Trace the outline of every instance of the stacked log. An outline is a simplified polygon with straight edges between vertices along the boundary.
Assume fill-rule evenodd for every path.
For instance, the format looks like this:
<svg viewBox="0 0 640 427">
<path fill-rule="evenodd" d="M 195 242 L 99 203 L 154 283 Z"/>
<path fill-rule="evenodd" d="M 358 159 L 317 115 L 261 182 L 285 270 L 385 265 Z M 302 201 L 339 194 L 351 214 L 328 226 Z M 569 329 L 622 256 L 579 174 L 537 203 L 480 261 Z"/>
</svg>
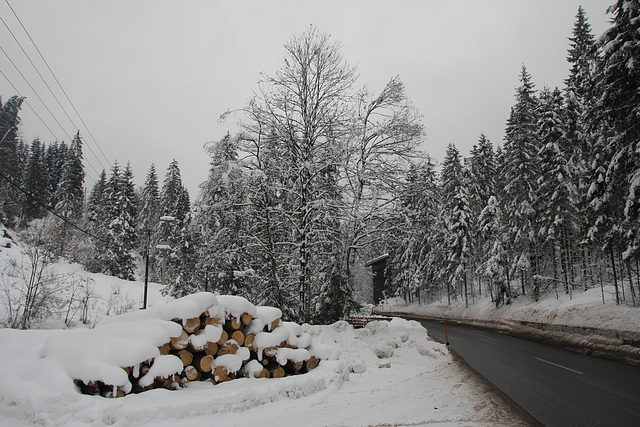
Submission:
<svg viewBox="0 0 640 427">
<path fill-rule="evenodd" d="M 303 374 L 318 366 L 319 360 L 310 353 L 311 337 L 303 332 L 303 328 L 295 323 L 282 321 L 280 310 L 270 307 L 253 307 L 253 312 L 229 313 L 217 307 L 210 308 L 197 317 L 172 320 L 182 326 L 182 333 L 158 347 L 158 356 L 133 366 L 122 367 L 133 387 L 116 387 L 97 381 L 74 381 L 82 393 L 107 397 L 121 397 L 131 393 L 137 393 L 157 388 L 176 390 L 193 381 L 206 381 L 216 384 L 242 377 L 259 378 L 281 378 L 285 376 Z M 154 375 L 154 365 L 160 357 L 164 366 L 170 363 L 171 369 L 157 369 L 163 375 Z M 175 374 L 165 375 L 173 370 Z"/>
</svg>

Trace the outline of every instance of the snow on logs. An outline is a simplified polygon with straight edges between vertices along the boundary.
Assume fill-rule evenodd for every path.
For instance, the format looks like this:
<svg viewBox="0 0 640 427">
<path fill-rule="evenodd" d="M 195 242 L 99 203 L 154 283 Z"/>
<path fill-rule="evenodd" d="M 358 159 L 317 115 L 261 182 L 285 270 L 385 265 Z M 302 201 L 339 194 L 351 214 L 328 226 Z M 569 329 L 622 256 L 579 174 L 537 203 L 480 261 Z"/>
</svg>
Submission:
<svg viewBox="0 0 640 427">
<path fill-rule="evenodd" d="M 192 381 L 208 381 L 215 384 L 240 377 L 259 378 L 276 378 L 308 372 L 318 366 L 320 359 L 327 359 L 327 353 L 322 344 L 315 345 L 302 326 L 292 322 L 283 322 L 281 310 L 273 307 L 256 307 L 244 298 L 236 296 L 217 296 L 210 293 L 202 292 L 150 308 L 113 317 L 94 329 L 74 330 L 64 335 L 48 338 L 40 353 L 41 357 L 55 359 L 67 372 L 82 393 L 107 397 L 119 397 L 156 388 L 175 390 Z"/>
</svg>

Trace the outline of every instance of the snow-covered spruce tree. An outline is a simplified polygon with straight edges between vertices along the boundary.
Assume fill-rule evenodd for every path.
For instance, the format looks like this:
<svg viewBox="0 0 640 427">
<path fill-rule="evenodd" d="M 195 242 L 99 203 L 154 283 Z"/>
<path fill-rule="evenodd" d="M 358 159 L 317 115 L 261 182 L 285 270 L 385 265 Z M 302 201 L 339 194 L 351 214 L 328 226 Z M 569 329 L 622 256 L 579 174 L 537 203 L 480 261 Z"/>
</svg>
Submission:
<svg viewBox="0 0 640 427">
<path fill-rule="evenodd" d="M 541 249 L 550 255 L 553 272 L 553 285 L 562 282 L 566 293 L 574 288 L 574 264 L 573 260 L 579 231 L 577 182 L 574 177 L 575 168 L 572 161 L 576 150 L 566 136 L 567 121 L 563 98 L 558 87 L 552 92 L 546 87 L 540 94 L 538 136 L 541 146 L 539 153 L 541 174 L 538 180 L 537 194 L 538 230 L 541 242 Z"/>
<path fill-rule="evenodd" d="M 173 217 L 173 221 L 161 221 L 156 233 L 157 241 L 167 240 L 172 249 L 167 255 L 166 285 L 170 285 L 164 290 L 175 296 L 187 295 L 196 284 L 192 283 L 193 278 L 186 275 L 187 271 L 182 263 L 191 263 L 185 257 L 185 245 L 190 245 L 189 235 L 186 231 L 190 220 L 190 202 L 188 192 L 182 184 L 180 169 L 177 161 L 174 159 L 168 167 L 160 194 L 160 204 L 159 209 L 160 217 Z M 156 250 L 156 265 L 162 265 L 162 254 Z"/>
<path fill-rule="evenodd" d="M 535 277 L 538 272 L 537 267 L 536 215 L 535 208 L 536 204 L 537 182 L 539 175 L 539 143 L 537 139 L 538 120 L 537 115 L 538 100 L 536 96 L 531 76 L 523 64 L 520 77 L 521 85 L 517 88 L 516 101 L 507 123 L 504 147 L 502 170 L 500 172 L 504 187 L 501 199 L 504 216 L 508 219 L 508 231 L 509 239 L 507 249 L 512 258 L 511 268 L 514 274 L 519 272 L 522 294 L 526 294 L 527 287 L 536 287 L 529 285 L 531 276 Z"/>
<path fill-rule="evenodd" d="M 571 66 L 569 77 L 565 81 L 565 109 L 566 115 L 565 136 L 572 153 L 570 159 L 569 166 L 572 171 L 577 193 L 576 207 L 578 211 L 579 227 L 578 236 L 580 244 L 577 248 L 581 265 L 583 286 L 586 291 L 589 283 L 593 284 L 592 266 L 590 260 L 595 248 L 592 242 L 587 238 L 589 211 L 587 194 L 590 184 L 590 167 L 594 157 L 593 142 L 589 137 L 588 123 L 585 118 L 586 112 L 593 103 L 593 95 L 590 90 L 590 86 L 597 63 L 597 53 L 595 40 L 584 9 L 579 6 L 568 52 L 567 60 Z"/>
<path fill-rule="evenodd" d="M 285 262 L 291 273 L 279 278 L 273 285 L 290 295 L 295 288 L 297 300 L 291 314 L 298 321 L 312 321 L 315 317 L 315 307 L 312 303 L 316 298 L 324 280 L 328 278 L 321 273 L 331 271 L 326 264 L 344 259 L 344 254 L 326 254 L 326 243 L 341 236 L 339 230 L 328 229 L 326 220 L 339 202 L 330 188 L 333 182 L 332 171 L 343 159 L 343 144 L 349 119 L 349 91 L 355 79 L 355 72 L 344 61 L 337 44 L 331 41 L 328 35 L 322 34 L 311 25 L 305 33 L 293 36 L 285 45 L 284 66 L 273 76 L 267 76 L 261 81 L 258 93 L 246 109 L 249 121 L 245 123 L 244 150 L 251 155 L 252 167 L 262 172 L 271 186 L 267 200 L 254 198 L 251 202 L 267 209 L 279 198 L 287 204 L 279 204 L 280 213 L 288 222 L 280 224 L 293 232 L 284 240 L 273 244 L 286 247 L 291 257 Z M 262 150 L 269 142 L 281 156 L 270 163 L 264 158 Z M 272 232 L 275 223 L 269 222 L 267 236 L 284 235 L 286 230 Z M 268 219 L 265 211 L 260 217 L 264 222 Z M 268 246 L 271 242 L 260 239 L 260 243 Z M 267 224 L 263 222 L 261 229 L 266 232 Z M 276 170 L 266 169 L 277 164 Z M 332 249 L 340 246 L 331 244 Z"/>
<path fill-rule="evenodd" d="M 18 168 L 17 145 L 18 147 L 18 127 L 20 123 L 19 111 L 25 98 L 13 96 L 3 104 L 0 97 L 0 171 L 5 178 L 0 178 L 0 222 L 9 227 L 15 226 L 19 211 L 19 191 L 9 183 L 19 184 L 21 172 Z"/>
<path fill-rule="evenodd" d="M 48 183 L 45 159 L 44 145 L 40 142 L 39 138 L 35 138 L 32 143 L 30 148 L 28 161 L 24 172 L 22 188 L 33 197 L 22 195 L 21 220 L 23 226 L 34 219 L 45 217 L 46 211 L 42 205 L 46 205 L 49 198 L 48 191 Z"/>
<path fill-rule="evenodd" d="M 55 207 L 58 213 L 66 218 L 78 218 L 82 212 L 84 197 L 84 192 L 83 188 L 85 175 L 83 164 L 82 140 L 78 131 L 69 148 L 66 160 L 62 168 L 61 178 L 56 191 L 56 203 Z"/>
<path fill-rule="evenodd" d="M 477 249 L 482 248 L 484 244 L 482 234 L 479 229 L 478 220 L 483 209 L 487 205 L 489 198 L 496 195 L 496 174 L 498 169 L 497 165 L 496 156 L 494 152 L 492 143 L 488 140 L 484 134 L 480 134 L 478 144 L 474 144 L 469 157 L 464 159 L 469 178 L 469 200 L 472 238 Z M 480 250 L 475 250 L 471 252 L 470 267 L 471 271 L 478 271 L 478 267 L 482 262 L 482 254 Z M 478 283 L 478 293 L 482 294 L 482 275 L 477 275 Z"/>
<path fill-rule="evenodd" d="M 85 174 L 82 161 L 83 157 L 82 150 L 82 140 L 78 131 L 72 142 L 67 153 L 66 159 L 62 167 L 61 177 L 54 198 L 56 202 L 55 208 L 59 215 L 67 219 L 79 219 L 82 214 L 84 199 L 84 182 Z M 65 243 L 72 235 L 73 229 L 70 230 L 67 222 L 60 223 L 60 234 L 58 237 L 60 243 L 59 250 L 59 255 L 64 254 L 65 248 Z"/>
<path fill-rule="evenodd" d="M 511 291 L 508 270 L 508 259 L 504 247 L 505 227 L 503 221 L 501 209 L 496 197 L 491 196 L 486 205 L 481 212 L 478 222 L 478 226 L 481 238 L 480 240 L 481 244 L 476 246 L 477 250 L 481 254 L 480 263 L 478 270 L 480 275 L 488 279 L 488 287 L 491 299 L 497 306 L 501 303 L 509 303 L 511 296 Z"/>
<path fill-rule="evenodd" d="M 55 197 L 60 195 L 57 191 L 61 181 L 63 172 L 64 166 L 68 158 L 69 148 L 63 140 L 61 143 L 54 142 L 47 147 L 46 160 L 48 175 L 48 192 L 50 196 L 48 203 L 50 206 L 55 207 L 59 200 Z"/>
<path fill-rule="evenodd" d="M 637 261 L 640 253 L 640 202 L 638 198 L 640 183 L 640 157 L 638 153 L 638 142 L 640 138 L 640 130 L 637 125 L 640 108 L 640 1 L 619 0 L 607 10 L 613 15 L 611 28 L 604 32 L 599 41 L 600 59 L 593 80 L 594 105 L 588 113 L 592 132 L 597 135 L 600 152 L 595 165 L 606 170 L 601 181 L 594 176 L 589 192 L 595 219 L 591 226 L 590 235 L 599 240 L 609 253 L 615 271 L 616 245 L 622 243 L 623 257 L 626 261 Z"/>
<path fill-rule="evenodd" d="M 159 281 L 158 267 L 156 263 L 156 257 L 150 255 L 155 252 L 157 234 L 154 232 L 158 229 L 160 215 L 159 211 L 160 201 L 158 180 L 154 164 L 152 164 L 149 169 L 142 192 L 139 206 L 138 225 L 137 236 L 138 234 L 138 246 L 141 256 L 145 259 L 147 255 L 147 246 L 149 249 L 149 276 L 151 281 Z"/>
<path fill-rule="evenodd" d="M 90 233 L 100 238 L 104 238 L 106 234 L 106 198 L 107 178 L 105 170 L 103 170 L 92 188 L 85 206 L 84 219 L 85 226 Z M 103 243 L 93 238 L 87 243 L 85 253 L 86 257 L 82 263 L 88 271 L 95 272 L 100 272 L 104 271 L 102 258 L 100 252 L 105 247 Z"/>
<path fill-rule="evenodd" d="M 428 157 L 424 162 L 412 165 L 401 193 L 396 215 L 395 227 L 396 245 L 391 247 L 392 258 L 388 261 L 389 265 L 388 269 L 390 288 L 393 294 L 404 296 L 407 302 L 412 302 L 415 297 L 421 298 L 421 291 L 425 291 L 427 298 L 438 294 L 440 281 L 438 253 L 440 253 L 443 245 L 439 244 L 439 239 L 442 235 L 443 225 L 435 166 Z"/>
<path fill-rule="evenodd" d="M 247 259 L 245 234 L 247 217 L 246 200 L 248 190 L 242 168 L 242 163 L 238 158 L 238 139 L 227 134 L 221 140 L 211 144 L 208 148 L 211 159 L 207 181 L 200 185 L 200 194 L 194 205 L 194 215 L 192 227 L 198 234 L 201 241 L 198 251 L 198 269 L 204 278 L 203 289 L 224 294 L 239 295 L 252 299 L 250 280 L 251 282 L 253 269 Z"/>
<path fill-rule="evenodd" d="M 102 269 L 104 273 L 128 280 L 134 280 L 135 264 L 132 252 L 136 243 L 136 219 L 132 215 L 136 201 L 131 198 L 134 185 L 132 179 L 132 174 L 129 166 L 122 172 L 116 160 L 112 168 L 111 175 L 106 184 L 104 201 L 105 205 L 105 213 L 104 236 L 100 236 L 107 242 L 101 242 L 99 254 L 102 264 Z"/>
<path fill-rule="evenodd" d="M 463 168 L 460 153 L 454 144 L 449 144 L 445 156 L 442 166 L 440 181 L 443 213 L 447 226 L 447 232 L 445 252 L 446 266 L 444 266 L 447 278 L 447 296 L 449 304 L 452 298 L 462 294 L 462 288 L 451 287 L 456 284 L 462 284 L 462 281 L 456 280 L 461 277 L 458 269 L 462 264 L 463 260 L 459 257 L 460 251 L 463 247 L 467 247 L 465 242 L 461 240 L 456 240 L 459 236 L 454 234 L 453 225 L 459 218 L 454 218 L 459 212 L 462 203 L 466 204 L 468 209 L 468 193 L 463 196 L 460 189 L 467 184 L 463 176 Z M 455 241 L 459 246 L 452 246 Z M 465 256 L 468 255 L 468 250 L 465 250 Z M 462 197 L 464 201 L 460 200 Z"/>
</svg>

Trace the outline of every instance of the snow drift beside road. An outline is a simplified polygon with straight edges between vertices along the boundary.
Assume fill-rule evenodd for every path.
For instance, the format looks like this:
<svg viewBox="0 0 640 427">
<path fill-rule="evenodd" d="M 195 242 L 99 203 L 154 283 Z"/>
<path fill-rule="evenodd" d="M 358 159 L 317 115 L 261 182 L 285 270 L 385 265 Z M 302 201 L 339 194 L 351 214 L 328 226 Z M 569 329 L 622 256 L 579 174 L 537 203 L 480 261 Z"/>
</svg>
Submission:
<svg viewBox="0 0 640 427">
<path fill-rule="evenodd" d="M 302 329 L 318 343 L 330 349 L 329 360 L 322 361 L 319 367 L 306 374 L 276 379 L 240 379 L 216 385 L 208 383 L 192 383 L 177 392 L 159 389 L 115 399 L 84 395 L 69 387 L 68 376 L 56 362 L 38 358 L 46 338 L 65 336 L 76 333 L 72 330 L 24 331 L 5 329 L 0 331 L 3 344 L 0 353 L 0 424 L 18 426 L 34 424 L 49 426 L 107 425 L 126 426 L 164 426 L 209 424 L 255 426 L 282 424 L 315 426 L 326 425 L 347 425 L 352 426 L 376 424 L 447 422 L 453 425 L 519 425 L 520 419 L 482 384 L 454 364 L 443 345 L 428 340 L 425 330 L 416 322 L 395 319 L 390 322 L 372 322 L 365 328 L 356 330 L 344 321 L 328 326 L 301 325 Z"/>
</svg>

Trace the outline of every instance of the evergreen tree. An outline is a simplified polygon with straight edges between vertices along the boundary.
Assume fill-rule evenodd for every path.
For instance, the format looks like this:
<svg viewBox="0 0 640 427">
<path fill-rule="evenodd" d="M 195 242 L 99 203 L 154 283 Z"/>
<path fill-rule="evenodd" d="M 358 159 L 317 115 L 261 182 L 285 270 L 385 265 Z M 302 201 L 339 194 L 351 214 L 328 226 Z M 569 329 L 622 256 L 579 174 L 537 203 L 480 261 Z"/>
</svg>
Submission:
<svg viewBox="0 0 640 427">
<path fill-rule="evenodd" d="M 579 7 L 574 26 L 567 58 L 571 66 L 570 75 L 565 81 L 565 138 L 572 153 L 569 163 L 577 193 L 575 202 L 579 217 L 578 222 L 583 275 L 585 290 L 587 285 L 587 259 L 593 247 L 587 236 L 590 214 L 588 192 L 590 184 L 590 167 L 594 159 L 594 150 L 593 141 L 589 137 L 589 127 L 586 118 L 586 113 L 594 103 L 593 94 L 590 88 L 598 60 L 595 40 L 583 8 Z"/>
<path fill-rule="evenodd" d="M 157 236 L 155 232 L 159 225 L 159 206 L 160 202 L 158 180 L 154 164 L 152 164 L 147 174 L 144 187 L 142 191 L 138 221 L 138 246 L 144 260 L 147 255 L 147 244 L 149 248 L 149 276 L 152 280 L 157 281 L 159 276 L 155 257 L 151 256 L 151 253 L 155 252 L 155 248 L 158 243 Z"/>
<path fill-rule="evenodd" d="M 50 145 L 47 149 L 47 163 L 49 187 L 49 193 L 50 197 L 49 202 L 51 206 L 55 207 L 60 200 L 55 199 L 61 195 L 58 191 L 62 178 L 64 167 L 68 159 L 69 152 L 69 148 L 63 140 L 60 144 L 56 143 Z"/>
<path fill-rule="evenodd" d="M 539 131 L 538 136 L 541 146 L 539 154 L 541 163 L 537 198 L 538 202 L 536 209 L 539 215 L 539 234 L 543 242 L 547 244 L 552 253 L 552 259 L 554 274 L 554 282 L 559 281 L 559 272 L 561 269 L 565 292 L 569 292 L 570 283 L 573 283 L 573 263 L 572 256 L 575 251 L 575 243 L 579 230 L 577 200 L 577 190 L 574 174 L 575 169 L 572 163 L 574 148 L 566 136 L 567 123 L 563 98 L 558 88 L 552 92 L 546 87 L 540 95 L 539 120 Z"/>
<path fill-rule="evenodd" d="M 603 150 L 606 172 L 603 182 L 594 182 L 593 186 L 599 187 L 601 195 L 596 195 L 595 205 L 606 211 L 608 216 L 614 219 L 621 218 L 624 222 L 624 235 L 627 241 L 624 255 L 626 259 L 637 258 L 640 247 L 640 230 L 638 224 L 640 217 L 640 202 L 638 198 L 640 183 L 640 156 L 637 149 L 637 145 L 640 138 L 640 130 L 636 123 L 640 112 L 640 3 L 636 0 L 632 1 L 618 0 L 608 11 L 613 14 L 612 27 L 607 30 L 600 39 L 602 56 L 594 78 L 595 105 L 591 112 L 592 125 L 604 135 L 600 140 Z M 626 200 L 625 206 L 620 206 L 622 200 Z M 599 192 L 595 190 L 591 194 Z"/>
<path fill-rule="evenodd" d="M 131 170 L 129 166 L 122 172 L 116 160 L 112 168 L 111 175 L 106 183 L 105 194 L 105 237 L 106 243 L 100 252 L 103 268 L 103 272 L 127 280 L 134 280 L 135 263 L 131 252 L 135 246 L 136 238 L 135 218 L 131 216 L 131 204 L 135 205 L 135 200 L 131 200 L 129 196 L 132 192 L 133 186 Z"/>
<path fill-rule="evenodd" d="M 508 260 L 504 245 L 504 225 L 500 205 L 495 197 L 491 196 L 487 202 L 481 213 L 478 221 L 482 244 L 479 248 L 481 255 L 480 274 L 489 279 L 489 290 L 492 300 L 498 305 L 503 302 L 509 303 L 511 295 L 511 291 L 508 270 Z"/>
<path fill-rule="evenodd" d="M 0 178 L 0 222 L 10 227 L 14 225 L 19 212 L 19 192 L 8 180 L 17 185 L 21 182 L 20 177 L 22 173 L 18 168 L 18 158 L 17 154 L 18 136 L 18 127 L 20 123 L 19 113 L 24 97 L 13 96 L 3 104 L 0 97 L 0 171 L 5 178 Z"/>
<path fill-rule="evenodd" d="M 195 204 L 193 226 L 200 236 L 202 243 L 199 249 L 199 262 L 198 269 L 203 273 L 205 281 L 203 285 L 209 290 L 214 290 L 223 294 L 241 295 L 247 297 L 252 297 L 247 281 L 251 278 L 245 274 L 236 273 L 252 270 L 246 254 L 247 249 L 245 240 L 242 236 L 247 226 L 246 209 L 247 186 L 237 152 L 237 139 L 231 138 L 229 134 L 209 147 L 211 158 L 208 180 L 200 185 L 200 195 Z"/>
<path fill-rule="evenodd" d="M 535 277 L 537 270 L 536 214 L 535 209 L 536 204 L 537 182 L 539 175 L 539 143 L 537 139 L 538 122 L 537 113 L 538 102 L 531 77 L 523 64 L 520 77 L 521 85 L 517 88 L 516 101 L 507 124 L 505 139 L 501 177 L 504 183 L 503 196 L 503 211 L 508 221 L 509 246 L 506 251 L 511 251 L 513 258 L 512 268 L 520 273 L 522 294 L 525 294 L 531 276 Z"/>
<path fill-rule="evenodd" d="M 439 261 L 436 257 L 444 245 L 437 244 L 443 228 L 443 224 L 440 206 L 439 191 L 437 185 L 435 167 L 429 158 L 423 162 L 415 164 L 410 168 L 407 179 L 400 198 L 401 204 L 397 217 L 400 224 L 397 247 L 392 251 L 394 257 L 389 260 L 390 266 L 388 270 L 391 274 L 389 278 L 391 295 L 403 295 L 407 302 L 411 302 L 414 295 L 420 297 L 420 290 L 424 285 L 428 295 L 434 293 L 439 282 Z"/>
<path fill-rule="evenodd" d="M 37 137 L 35 138 L 31 145 L 28 163 L 27 162 L 23 183 L 23 189 L 33 197 L 22 196 L 22 219 L 23 223 L 27 223 L 34 219 L 43 217 L 47 212 L 42 205 L 47 203 L 48 199 L 48 193 L 47 195 L 48 186 L 44 155 L 44 146 Z"/>
<path fill-rule="evenodd" d="M 84 199 L 84 189 L 83 189 L 85 173 L 82 161 L 83 157 L 82 150 L 82 140 L 78 131 L 68 150 L 67 157 L 62 169 L 61 178 L 57 188 L 55 197 L 56 203 L 55 207 L 58 212 L 66 218 L 77 218 L 81 216 Z"/>
<path fill-rule="evenodd" d="M 190 216 L 190 203 L 188 193 L 182 184 L 181 176 L 178 162 L 174 159 L 170 164 L 167 171 L 160 194 L 160 203 L 159 210 L 161 218 L 166 217 L 174 218 L 172 221 L 161 221 L 156 233 L 158 242 L 166 240 L 172 249 L 168 256 L 167 260 L 166 283 L 170 285 L 166 290 L 173 295 L 186 295 L 180 287 L 189 285 L 183 281 L 178 283 L 179 275 L 180 261 L 179 252 L 175 252 L 177 248 L 184 244 L 183 229 L 187 227 Z M 156 263 L 160 264 L 162 254 L 157 254 Z"/>
</svg>

